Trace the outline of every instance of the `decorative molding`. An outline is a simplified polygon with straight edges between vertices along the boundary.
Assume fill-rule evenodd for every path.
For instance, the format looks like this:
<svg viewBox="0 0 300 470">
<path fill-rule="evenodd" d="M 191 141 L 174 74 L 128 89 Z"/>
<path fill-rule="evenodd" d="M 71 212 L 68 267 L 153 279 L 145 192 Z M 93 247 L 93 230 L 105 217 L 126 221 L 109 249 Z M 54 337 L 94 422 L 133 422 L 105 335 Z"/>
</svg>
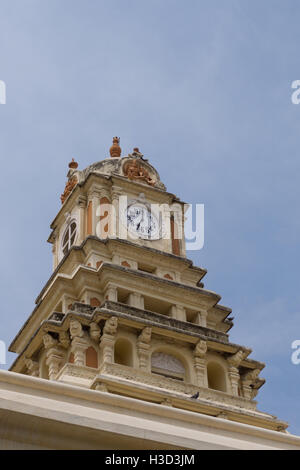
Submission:
<svg viewBox="0 0 300 470">
<path fill-rule="evenodd" d="M 25 363 L 30 375 L 34 377 L 39 377 L 39 363 L 36 361 L 31 360 L 33 359 L 27 358 L 25 359 Z"/>
<path fill-rule="evenodd" d="M 197 344 L 194 350 L 194 355 L 195 357 L 199 357 L 201 358 L 205 357 L 205 356 L 207 352 L 207 342 L 203 340 L 200 340 Z"/>
<path fill-rule="evenodd" d="M 104 334 L 115 335 L 117 331 L 118 323 L 118 318 L 116 317 L 110 317 L 110 318 L 106 320 L 105 325 L 103 331 Z"/>
<path fill-rule="evenodd" d="M 72 319 L 70 322 L 70 334 L 72 339 L 79 337 L 79 338 L 83 337 L 84 332 L 83 331 L 81 323 L 77 320 Z"/>
<path fill-rule="evenodd" d="M 51 348 L 56 346 L 58 343 L 59 342 L 50 335 L 48 333 L 43 336 L 43 341 L 45 349 L 47 350 Z"/>
<path fill-rule="evenodd" d="M 199 399 L 210 401 L 212 405 L 223 405 L 235 407 L 239 409 L 251 410 L 256 411 L 256 403 L 252 401 L 246 400 L 242 397 L 237 397 L 218 391 L 194 385 L 183 381 L 165 377 L 160 375 L 151 373 L 138 369 L 136 369 L 118 364 L 108 363 L 104 363 L 100 369 L 98 380 L 107 382 L 118 378 L 126 380 L 130 386 L 135 387 L 136 383 L 143 385 L 147 388 L 147 385 L 159 389 L 163 389 L 185 395 L 187 399 L 197 392 L 199 392 Z"/>
<path fill-rule="evenodd" d="M 90 329 L 89 331 L 91 339 L 97 342 L 98 343 L 100 338 L 101 330 L 99 326 L 96 322 L 92 322 L 90 325 Z"/>
<path fill-rule="evenodd" d="M 155 186 L 156 182 L 156 180 L 151 176 L 149 172 L 144 166 L 138 159 L 134 158 L 135 159 L 131 159 L 123 165 L 123 170 L 124 176 L 125 176 L 130 180 L 146 183 L 151 186 Z"/>
<path fill-rule="evenodd" d="M 60 345 L 67 350 L 70 345 L 70 337 L 68 331 L 61 331 L 59 334 L 59 345 Z"/>
<path fill-rule="evenodd" d="M 71 193 L 75 187 L 77 185 L 78 181 L 77 177 L 75 175 L 70 177 L 66 184 L 64 191 L 61 196 L 61 203 L 64 204 L 64 203 Z"/>
</svg>

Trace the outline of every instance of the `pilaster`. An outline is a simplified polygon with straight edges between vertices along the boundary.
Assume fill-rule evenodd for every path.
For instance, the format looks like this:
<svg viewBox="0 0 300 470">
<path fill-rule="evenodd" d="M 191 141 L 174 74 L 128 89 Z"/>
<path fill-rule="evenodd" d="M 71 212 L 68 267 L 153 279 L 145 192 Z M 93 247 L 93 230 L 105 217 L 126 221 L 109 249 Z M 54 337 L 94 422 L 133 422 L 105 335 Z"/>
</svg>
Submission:
<svg viewBox="0 0 300 470">
<path fill-rule="evenodd" d="M 152 329 L 151 327 L 147 327 L 142 330 L 142 331 L 137 340 L 137 352 L 139 360 L 139 368 L 146 371 L 151 372 L 150 352 L 150 348 L 151 338 Z"/>
<path fill-rule="evenodd" d="M 112 317 L 105 321 L 105 325 L 103 330 L 103 334 L 100 341 L 100 355 L 102 364 L 105 363 L 112 363 L 114 360 L 114 349 L 116 332 L 117 332 L 118 321 L 117 317 Z"/>
<path fill-rule="evenodd" d="M 200 340 L 197 344 L 195 348 L 193 353 L 194 355 L 194 365 L 197 382 L 197 386 L 198 385 L 202 387 L 208 387 L 207 376 L 207 361 L 206 357 L 207 349 L 207 345 L 206 341 Z"/>
</svg>

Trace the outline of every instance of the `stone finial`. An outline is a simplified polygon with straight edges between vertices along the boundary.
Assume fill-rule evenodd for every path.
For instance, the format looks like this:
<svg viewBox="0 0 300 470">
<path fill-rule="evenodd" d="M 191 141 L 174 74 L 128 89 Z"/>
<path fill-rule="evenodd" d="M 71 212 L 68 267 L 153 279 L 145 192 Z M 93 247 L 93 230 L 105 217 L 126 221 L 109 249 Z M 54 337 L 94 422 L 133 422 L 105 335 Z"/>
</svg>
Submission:
<svg viewBox="0 0 300 470">
<path fill-rule="evenodd" d="M 114 137 L 113 140 L 113 144 L 110 149 L 110 154 L 112 158 L 119 158 L 121 155 L 121 149 L 119 144 L 120 142 L 120 138 L 116 137 Z"/>
<path fill-rule="evenodd" d="M 73 157 L 72 160 L 69 164 L 69 168 L 72 169 L 76 169 L 78 168 L 78 164 L 74 159 Z"/>
</svg>

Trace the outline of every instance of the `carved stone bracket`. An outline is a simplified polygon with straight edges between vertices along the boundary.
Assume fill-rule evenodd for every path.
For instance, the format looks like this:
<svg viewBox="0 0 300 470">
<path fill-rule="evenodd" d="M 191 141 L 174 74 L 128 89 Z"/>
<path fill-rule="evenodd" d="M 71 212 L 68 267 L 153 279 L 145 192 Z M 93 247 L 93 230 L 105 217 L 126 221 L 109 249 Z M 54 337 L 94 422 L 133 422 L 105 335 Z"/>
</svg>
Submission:
<svg viewBox="0 0 300 470">
<path fill-rule="evenodd" d="M 259 368 L 246 373 L 242 378 L 242 388 L 244 397 L 250 400 L 255 398 L 257 391 L 252 387 L 255 383 L 260 372 Z"/>
<path fill-rule="evenodd" d="M 242 349 L 240 350 L 231 356 L 227 358 L 227 360 L 230 366 L 236 367 L 240 367 L 239 366 L 244 359 L 249 355 L 250 351 L 251 350 L 242 350 Z"/>
<path fill-rule="evenodd" d="M 194 356 L 197 357 L 204 358 L 207 352 L 207 345 L 206 341 L 202 340 L 200 340 L 197 344 L 194 350 Z"/>
<path fill-rule="evenodd" d="M 91 339 L 97 342 L 98 344 L 100 337 L 101 331 L 99 326 L 96 322 L 92 322 L 90 325 L 90 335 Z"/>
<path fill-rule="evenodd" d="M 37 361 L 33 361 L 32 359 L 27 358 L 26 360 L 25 358 L 25 363 L 30 375 L 34 377 L 39 377 L 39 364 Z"/>
<path fill-rule="evenodd" d="M 84 334 L 82 326 L 80 322 L 76 320 L 71 320 L 70 323 L 70 334 L 72 339 L 73 339 L 77 337 L 81 338 Z"/>
<path fill-rule="evenodd" d="M 105 325 L 103 330 L 103 334 L 115 335 L 117 331 L 118 323 L 118 318 L 116 317 L 110 317 L 107 321 L 106 319 Z"/>
<path fill-rule="evenodd" d="M 61 331 L 59 334 L 59 345 L 66 349 L 70 346 L 70 337 L 68 332 L 66 331 Z"/>
<path fill-rule="evenodd" d="M 43 336 L 43 341 L 45 349 L 47 350 L 51 348 L 56 346 L 58 343 L 59 342 L 48 333 Z"/>
</svg>

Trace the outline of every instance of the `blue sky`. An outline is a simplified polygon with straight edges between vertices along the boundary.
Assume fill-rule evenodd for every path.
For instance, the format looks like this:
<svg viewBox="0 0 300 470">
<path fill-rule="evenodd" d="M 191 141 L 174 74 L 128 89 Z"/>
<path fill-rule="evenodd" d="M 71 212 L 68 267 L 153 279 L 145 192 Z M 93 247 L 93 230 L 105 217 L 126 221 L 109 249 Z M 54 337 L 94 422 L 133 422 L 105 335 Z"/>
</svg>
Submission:
<svg viewBox="0 0 300 470">
<path fill-rule="evenodd" d="M 291 103 L 291 82 L 300 78 L 299 29 L 300 4 L 296 1 L 220 0 L 0 0 L 0 78 L 7 84 L 7 105 L 0 105 L 0 135 L 2 231 L 0 336 L 8 345 L 33 308 L 35 298 L 51 273 L 51 247 L 46 243 L 50 223 L 61 206 L 59 197 L 64 187 L 68 161 L 74 156 L 82 168 L 107 156 L 113 135 L 120 135 L 124 155 L 137 145 L 159 172 L 168 189 L 186 201 L 205 204 L 205 245 L 202 251 L 188 253 L 195 263 L 208 269 L 204 286 L 222 295 L 222 303 L 234 309 L 235 325 L 231 332 L 231 341 L 253 347 L 252 357 L 267 363 L 262 375 L 268 380 L 258 396 L 259 408 L 290 422 L 289 432 L 300 434 L 300 407 L 298 396 L 300 367 L 291 364 L 291 341 L 300 338 L 299 241 L 300 235 L 299 208 L 299 153 L 300 107 Z M 12 363 L 13 355 L 8 354 L 8 363 Z"/>
</svg>

